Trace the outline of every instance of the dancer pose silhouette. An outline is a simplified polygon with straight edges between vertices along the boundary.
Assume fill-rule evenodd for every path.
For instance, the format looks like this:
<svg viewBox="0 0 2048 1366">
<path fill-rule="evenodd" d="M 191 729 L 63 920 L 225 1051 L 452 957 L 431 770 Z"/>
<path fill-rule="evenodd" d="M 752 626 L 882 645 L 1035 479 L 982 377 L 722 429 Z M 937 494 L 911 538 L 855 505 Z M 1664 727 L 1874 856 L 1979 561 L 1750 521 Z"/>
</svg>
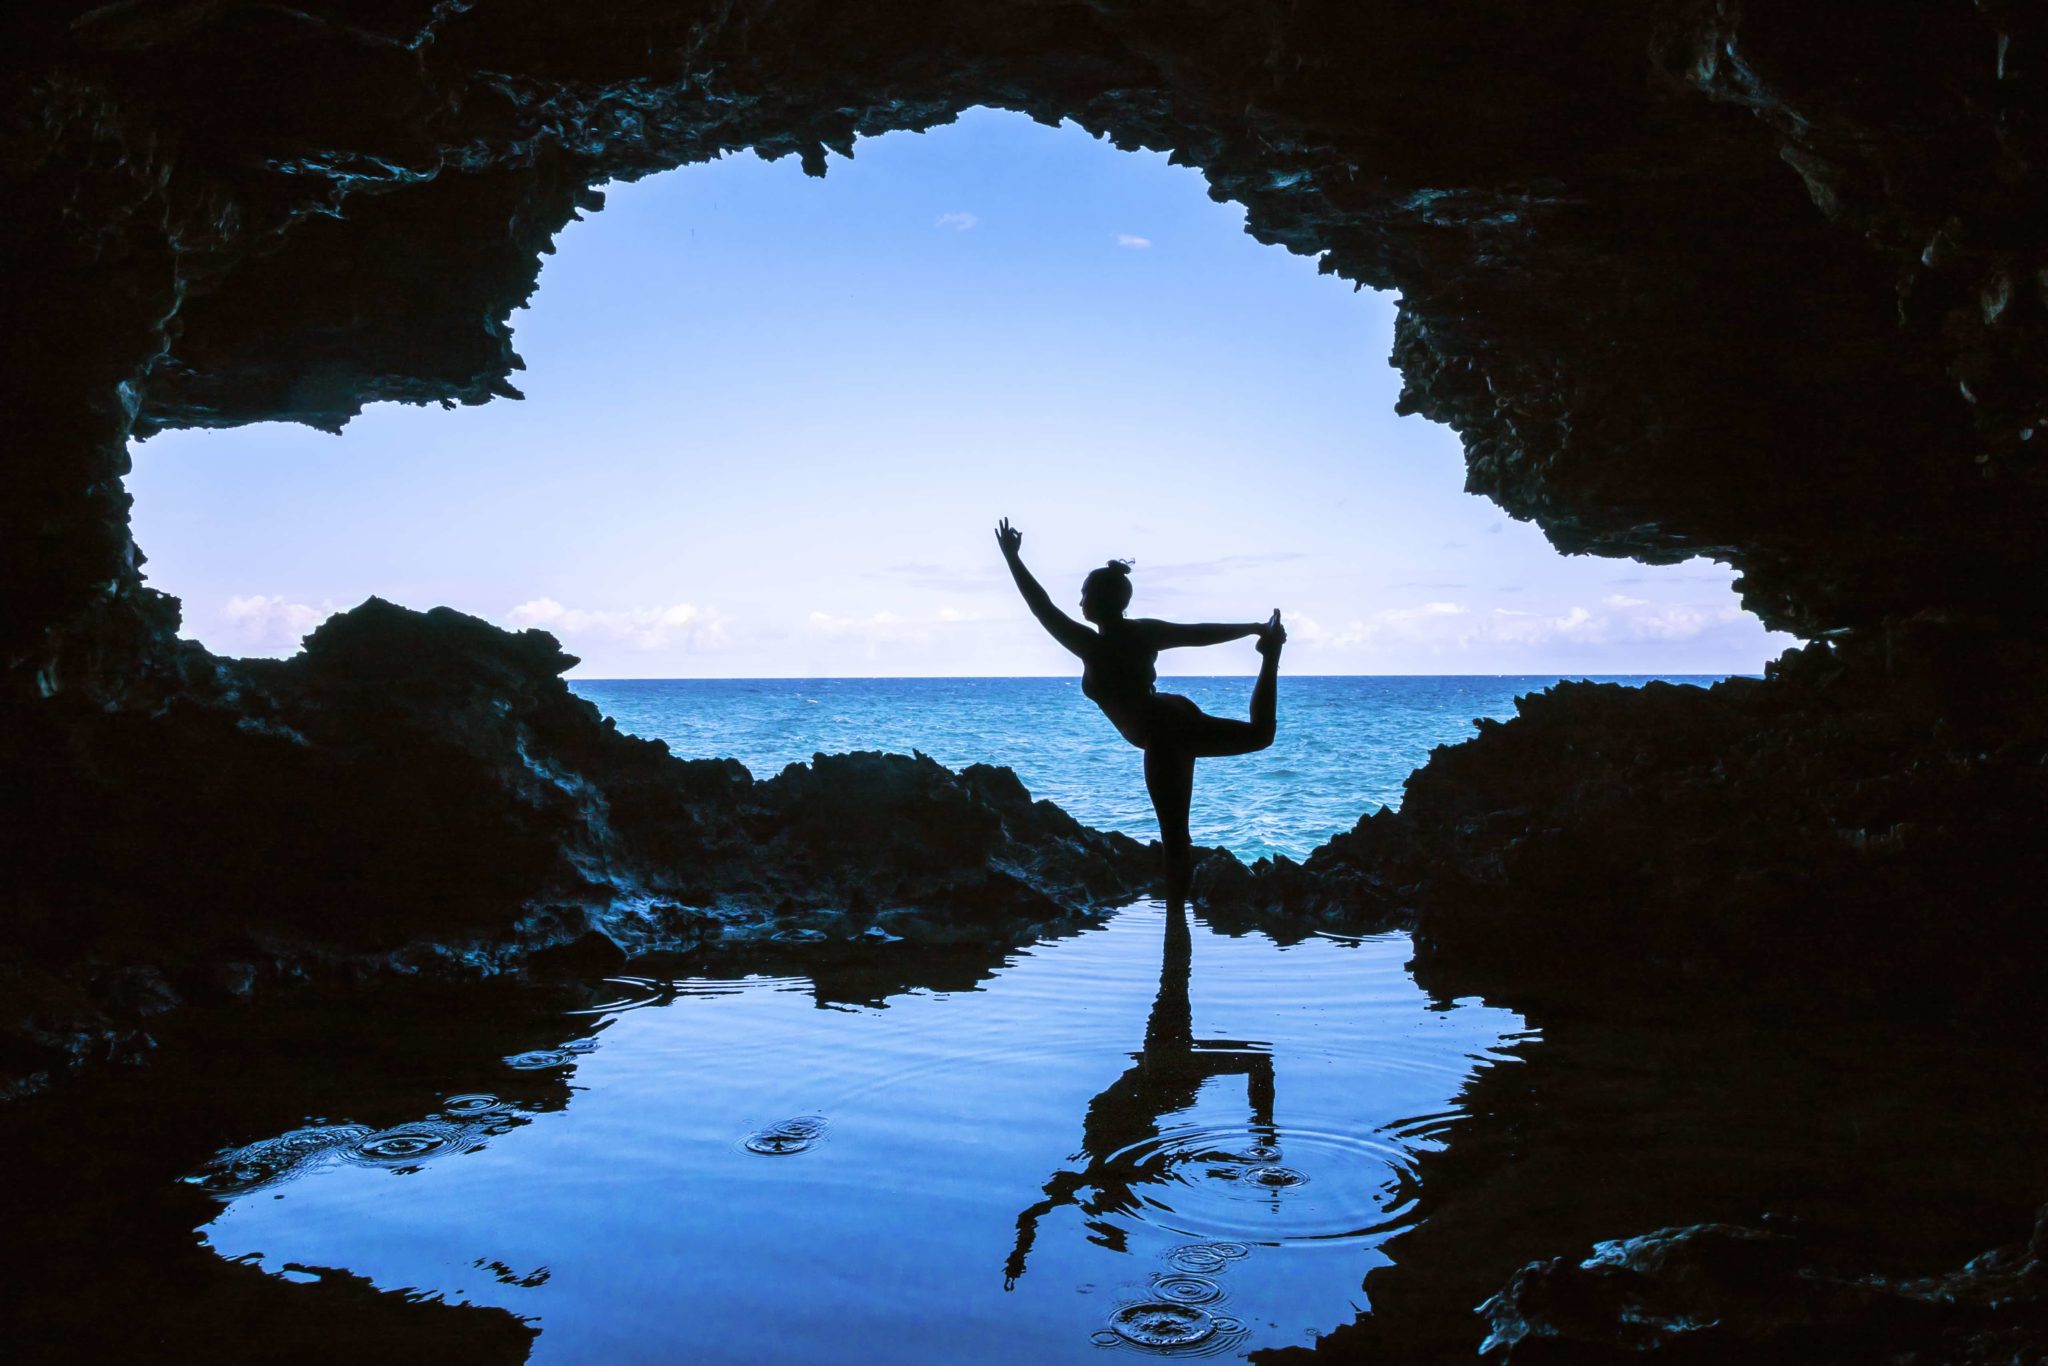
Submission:
<svg viewBox="0 0 2048 1366">
<path fill-rule="evenodd" d="M 1275 736 L 1278 660 L 1286 635 L 1277 609 L 1265 623 L 1185 624 L 1124 616 L 1132 595 L 1129 565 L 1115 560 L 1085 576 L 1079 605 L 1093 630 L 1060 611 L 1020 559 L 1021 532 L 1002 519 L 995 534 L 1018 588 L 1033 614 L 1055 640 L 1083 661 L 1082 689 L 1130 743 L 1144 751 L 1144 774 L 1161 831 L 1169 905 L 1183 906 L 1192 862 L 1189 822 L 1196 759 L 1252 753 L 1272 745 Z M 1249 721 L 1209 716 L 1187 697 L 1156 690 L 1156 657 L 1162 649 L 1216 644 L 1256 635 L 1263 664 L 1252 692 Z"/>
</svg>

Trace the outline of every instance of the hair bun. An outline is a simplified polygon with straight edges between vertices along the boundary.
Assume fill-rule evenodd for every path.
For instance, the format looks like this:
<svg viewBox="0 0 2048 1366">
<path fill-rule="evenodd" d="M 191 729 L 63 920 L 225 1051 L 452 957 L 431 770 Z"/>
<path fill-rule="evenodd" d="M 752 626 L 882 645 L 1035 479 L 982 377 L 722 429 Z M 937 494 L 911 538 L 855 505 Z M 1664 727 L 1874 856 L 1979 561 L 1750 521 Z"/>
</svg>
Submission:
<svg viewBox="0 0 2048 1366">
<path fill-rule="evenodd" d="M 1131 573 L 1132 561 L 1119 559 L 1110 559 L 1104 568 L 1128 577 Z"/>
</svg>

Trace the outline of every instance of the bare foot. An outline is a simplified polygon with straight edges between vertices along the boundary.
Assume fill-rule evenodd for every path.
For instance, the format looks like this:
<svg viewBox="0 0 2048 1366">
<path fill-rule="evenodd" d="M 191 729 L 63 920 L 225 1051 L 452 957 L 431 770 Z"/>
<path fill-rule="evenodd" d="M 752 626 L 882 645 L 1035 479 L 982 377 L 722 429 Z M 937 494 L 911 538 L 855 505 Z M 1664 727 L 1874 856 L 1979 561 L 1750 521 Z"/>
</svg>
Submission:
<svg viewBox="0 0 2048 1366">
<path fill-rule="evenodd" d="M 1257 649 L 1260 654 L 1277 654 L 1287 638 L 1286 630 L 1282 624 L 1279 610 L 1275 609 L 1268 621 L 1260 628 Z"/>
</svg>

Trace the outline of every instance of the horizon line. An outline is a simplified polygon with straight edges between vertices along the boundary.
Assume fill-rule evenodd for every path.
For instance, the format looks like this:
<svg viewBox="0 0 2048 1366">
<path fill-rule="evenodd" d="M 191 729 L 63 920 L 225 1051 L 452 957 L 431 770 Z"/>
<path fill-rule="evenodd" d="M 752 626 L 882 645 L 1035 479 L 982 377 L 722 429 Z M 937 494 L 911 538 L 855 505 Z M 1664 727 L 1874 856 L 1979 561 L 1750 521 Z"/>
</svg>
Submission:
<svg viewBox="0 0 2048 1366">
<path fill-rule="evenodd" d="M 937 682 L 1056 680 L 1079 684 L 1080 676 L 1072 673 L 1046 674 L 871 675 L 867 674 L 771 675 L 645 675 L 597 677 L 563 677 L 566 683 L 663 682 L 814 682 L 840 681 Z M 1288 678 L 1349 679 L 1432 678 L 1441 679 L 1552 679 L 1558 681 L 1620 679 L 1715 678 L 1764 678 L 1762 672 L 1665 670 L 1644 672 L 1426 673 L 1298 673 L 1282 675 L 1282 681 Z M 1229 674 L 1159 674 L 1157 680 L 1216 681 L 1257 678 L 1255 673 Z"/>
</svg>

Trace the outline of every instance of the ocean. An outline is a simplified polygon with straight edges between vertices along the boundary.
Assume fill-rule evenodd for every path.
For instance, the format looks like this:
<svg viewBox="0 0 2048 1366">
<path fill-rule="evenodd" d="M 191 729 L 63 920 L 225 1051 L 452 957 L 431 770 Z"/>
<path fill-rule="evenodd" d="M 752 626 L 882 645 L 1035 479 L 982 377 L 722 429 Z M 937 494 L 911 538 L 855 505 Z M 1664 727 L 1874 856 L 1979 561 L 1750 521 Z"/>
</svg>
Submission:
<svg viewBox="0 0 2048 1366">
<path fill-rule="evenodd" d="M 925 754 L 954 769 L 981 762 L 1012 767 L 1034 796 L 1054 801 L 1086 824 L 1150 840 L 1158 834 L 1142 779 L 1141 759 L 1069 678 L 572 680 L 570 686 L 634 735 L 665 740 L 679 757 L 734 757 L 760 778 L 818 754 L 866 750 Z M 1270 749 L 1251 755 L 1199 762 L 1191 830 L 1197 843 L 1226 846 L 1247 861 L 1277 852 L 1298 858 L 1383 804 L 1399 807 L 1404 780 L 1436 747 L 1469 738 L 1479 717 L 1506 719 L 1514 714 L 1514 699 L 1560 681 L 1556 676 L 1293 676 L 1280 679 L 1278 740 Z M 1212 714 L 1244 717 L 1252 684 L 1250 677 L 1162 677 L 1161 690 L 1184 693 Z M 1639 685 L 1653 678 L 1707 686 L 1724 675 L 1595 676 L 1594 681 Z"/>
</svg>

